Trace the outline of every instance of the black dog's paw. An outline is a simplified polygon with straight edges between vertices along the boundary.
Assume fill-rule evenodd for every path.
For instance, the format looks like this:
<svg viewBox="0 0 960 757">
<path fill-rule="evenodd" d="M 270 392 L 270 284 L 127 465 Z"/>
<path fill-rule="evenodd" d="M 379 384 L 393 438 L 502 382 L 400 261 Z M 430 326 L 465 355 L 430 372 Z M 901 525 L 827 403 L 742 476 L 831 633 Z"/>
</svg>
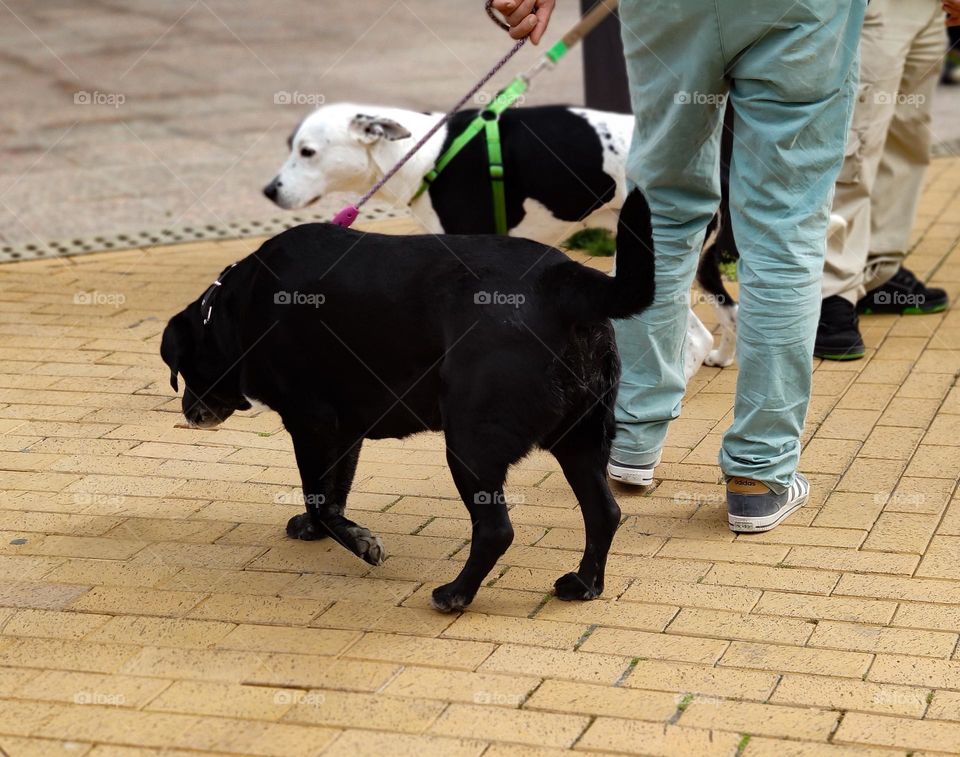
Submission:
<svg viewBox="0 0 960 757">
<path fill-rule="evenodd" d="M 460 590 L 451 583 L 437 588 L 432 592 L 431 603 L 432 607 L 437 610 L 443 612 L 455 612 L 463 609 L 472 602 L 473 596 L 467 596 Z"/>
<path fill-rule="evenodd" d="M 602 585 L 588 584 L 575 572 L 570 572 L 557 579 L 555 583 L 555 594 L 559 599 L 568 601 L 575 600 L 591 600 L 601 595 L 603 589 Z"/>
<path fill-rule="evenodd" d="M 307 513 L 301 513 L 291 518 L 288 522 L 286 528 L 286 532 L 289 537 L 302 540 L 316 540 L 326 538 L 329 534 L 318 531 Z"/>
<path fill-rule="evenodd" d="M 371 565 L 378 566 L 384 562 L 386 555 L 384 547 L 380 537 L 375 535 L 367 528 L 360 526 L 347 527 L 347 531 L 354 542 L 354 552 L 363 560 Z"/>
</svg>

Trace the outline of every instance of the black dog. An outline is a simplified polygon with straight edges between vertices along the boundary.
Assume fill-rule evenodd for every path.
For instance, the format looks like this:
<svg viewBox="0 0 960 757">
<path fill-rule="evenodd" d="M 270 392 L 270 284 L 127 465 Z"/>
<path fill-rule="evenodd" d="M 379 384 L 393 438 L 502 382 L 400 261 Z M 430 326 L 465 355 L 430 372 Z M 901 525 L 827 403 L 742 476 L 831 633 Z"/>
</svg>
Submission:
<svg viewBox="0 0 960 757">
<path fill-rule="evenodd" d="M 578 572 L 562 576 L 555 584 L 559 598 L 588 600 L 602 593 L 606 557 L 621 514 L 605 480 L 620 367 L 609 318 L 624 318 L 647 307 L 654 294 L 650 213 L 642 193 L 634 192 L 625 205 L 620 219 L 618 274 L 613 278 L 575 263 L 558 251 L 525 239 L 483 236 L 390 236 L 360 233 L 321 223 L 295 227 L 266 242 L 257 252 L 226 270 L 204 296 L 169 321 L 160 348 L 176 391 L 178 373 L 184 376 L 183 413 L 193 425 L 209 428 L 256 399 L 278 412 L 293 441 L 307 512 L 289 520 L 286 533 L 301 540 L 330 536 L 371 564 L 380 564 L 385 556 L 378 536 L 343 516 L 363 438 L 401 437 L 425 430 L 444 430 L 449 468 L 473 523 L 471 552 L 458 578 L 433 592 L 434 607 L 448 611 L 466 606 L 514 537 L 502 491 L 508 468 L 537 445 L 554 453 L 581 506 L 587 543 Z"/>
</svg>

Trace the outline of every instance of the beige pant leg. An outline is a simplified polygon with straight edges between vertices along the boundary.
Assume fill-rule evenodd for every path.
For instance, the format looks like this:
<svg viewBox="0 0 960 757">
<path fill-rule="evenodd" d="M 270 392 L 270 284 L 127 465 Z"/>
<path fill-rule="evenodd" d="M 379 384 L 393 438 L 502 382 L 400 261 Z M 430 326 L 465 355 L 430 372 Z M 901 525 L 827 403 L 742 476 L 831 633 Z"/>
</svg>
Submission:
<svg viewBox="0 0 960 757">
<path fill-rule="evenodd" d="M 925 28 L 919 32 L 907 54 L 896 107 L 888 132 L 872 195 L 871 210 L 871 234 L 868 258 L 858 297 L 862 297 L 866 291 L 882 285 L 897 272 L 906 254 L 926 171 L 930 161 L 932 103 L 946 47 L 942 11 L 935 3 Z M 907 1 L 906 6 L 913 5 L 918 18 L 922 18 L 921 3 Z"/>
<path fill-rule="evenodd" d="M 909 54 L 919 35 L 927 30 L 935 8 L 940 12 L 936 0 L 873 0 L 868 7 L 861 40 L 860 87 L 841 170 L 836 185 L 832 211 L 845 219 L 846 229 L 828 238 L 823 281 L 823 296 L 841 295 L 854 304 L 866 290 L 865 272 L 871 248 L 872 216 L 876 184 L 889 132 L 901 100 L 900 86 L 905 74 Z"/>
</svg>

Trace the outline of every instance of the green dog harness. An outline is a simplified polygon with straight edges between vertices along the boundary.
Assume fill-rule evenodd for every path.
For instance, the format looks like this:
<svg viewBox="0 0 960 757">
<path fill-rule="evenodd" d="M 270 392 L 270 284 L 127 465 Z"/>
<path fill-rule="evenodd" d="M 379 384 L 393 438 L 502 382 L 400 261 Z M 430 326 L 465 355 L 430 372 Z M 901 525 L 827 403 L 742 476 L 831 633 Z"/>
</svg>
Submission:
<svg viewBox="0 0 960 757">
<path fill-rule="evenodd" d="M 413 197 L 411 203 L 420 197 L 450 162 L 482 131 L 485 135 L 493 204 L 495 232 L 499 234 L 507 234 L 508 230 L 506 212 L 503 159 L 499 125 L 499 116 L 525 93 L 529 85 L 529 77 L 517 77 L 496 95 L 491 103 L 479 113 L 455 139 L 437 161 L 433 169 L 424 176 L 421 185 Z M 544 58 L 554 65 L 567 51 L 569 46 L 561 39 L 547 51 Z"/>
</svg>

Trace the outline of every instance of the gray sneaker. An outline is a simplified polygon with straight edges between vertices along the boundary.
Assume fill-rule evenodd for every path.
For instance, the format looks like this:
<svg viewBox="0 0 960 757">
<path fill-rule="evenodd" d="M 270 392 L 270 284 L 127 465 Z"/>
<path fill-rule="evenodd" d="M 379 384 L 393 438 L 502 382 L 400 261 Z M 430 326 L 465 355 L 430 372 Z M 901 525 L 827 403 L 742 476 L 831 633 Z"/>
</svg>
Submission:
<svg viewBox="0 0 960 757">
<path fill-rule="evenodd" d="M 745 478 L 735 477 L 728 480 L 727 487 L 728 522 L 731 530 L 740 533 L 757 533 L 771 530 L 808 500 L 810 488 L 808 480 L 801 473 L 796 473 L 793 482 L 783 494 L 776 494 L 761 482 Z"/>
</svg>

